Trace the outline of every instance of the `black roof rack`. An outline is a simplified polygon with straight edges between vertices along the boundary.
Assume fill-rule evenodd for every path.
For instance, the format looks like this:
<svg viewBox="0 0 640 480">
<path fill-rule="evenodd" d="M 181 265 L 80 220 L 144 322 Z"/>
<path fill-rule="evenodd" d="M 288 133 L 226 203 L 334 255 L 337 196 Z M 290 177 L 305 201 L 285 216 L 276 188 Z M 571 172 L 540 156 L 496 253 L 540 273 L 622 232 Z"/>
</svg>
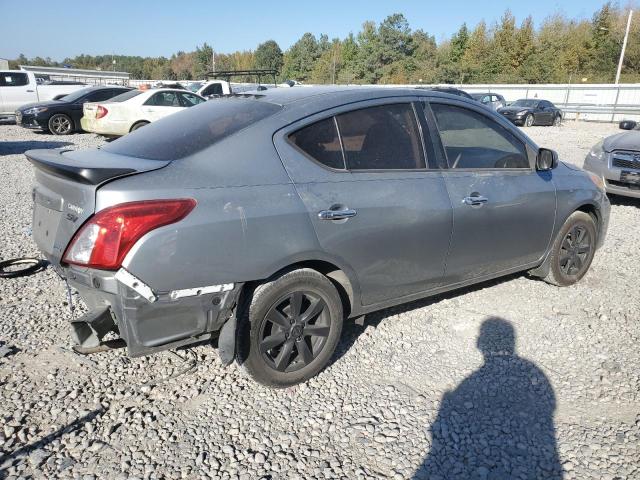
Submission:
<svg viewBox="0 0 640 480">
<path fill-rule="evenodd" d="M 262 77 L 272 77 L 274 85 L 276 84 L 276 78 L 279 73 L 279 71 L 275 69 L 250 69 L 248 70 L 230 70 L 210 72 L 206 74 L 206 78 L 222 78 L 229 82 L 231 78 L 240 76 L 247 77 L 257 77 L 259 85 L 261 83 Z"/>
</svg>

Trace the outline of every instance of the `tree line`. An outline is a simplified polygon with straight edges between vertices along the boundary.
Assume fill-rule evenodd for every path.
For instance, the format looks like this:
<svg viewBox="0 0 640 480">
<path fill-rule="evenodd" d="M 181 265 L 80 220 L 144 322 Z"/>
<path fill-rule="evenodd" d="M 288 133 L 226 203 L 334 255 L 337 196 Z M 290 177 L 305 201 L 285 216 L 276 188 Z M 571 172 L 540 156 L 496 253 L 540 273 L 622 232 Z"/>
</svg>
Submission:
<svg viewBox="0 0 640 480">
<path fill-rule="evenodd" d="M 438 43 L 434 36 L 421 29 L 412 29 L 402 13 L 394 13 L 379 23 L 369 21 L 364 23 L 359 31 L 341 39 L 307 32 L 284 53 L 274 40 L 265 41 L 255 49 L 215 55 L 215 71 L 257 68 L 274 68 L 280 71 L 280 80 L 291 79 L 308 83 L 400 84 L 467 83 L 611 83 L 614 79 L 625 30 L 628 10 L 608 1 L 588 20 L 570 19 L 561 14 L 551 15 L 537 27 L 530 16 L 518 23 L 508 9 L 495 24 L 489 25 L 483 21 L 470 28 L 465 23 L 450 38 Z M 114 55 L 81 55 L 58 62 L 45 57 L 27 58 L 23 55 L 10 62 L 12 67 L 22 64 L 46 66 L 70 65 L 79 68 L 127 71 L 135 79 L 164 79 L 181 80 L 202 79 L 214 69 L 212 47 L 206 43 L 191 52 L 178 52 L 169 57 L 149 57 Z M 621 78 L 622 82 L 640 82 L 640 15 L 637 15 L 630 34 Z"/>
</svg>

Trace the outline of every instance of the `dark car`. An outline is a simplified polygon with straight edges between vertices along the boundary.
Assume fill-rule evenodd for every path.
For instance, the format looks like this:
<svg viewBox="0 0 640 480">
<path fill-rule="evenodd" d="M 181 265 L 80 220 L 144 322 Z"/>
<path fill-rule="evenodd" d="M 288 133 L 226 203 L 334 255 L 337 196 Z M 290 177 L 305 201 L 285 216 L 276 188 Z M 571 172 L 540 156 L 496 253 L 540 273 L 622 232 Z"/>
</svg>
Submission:
<svg viewBox="0 0 640 480">
<path fill-rule="evenodd" d="M 530 127 L 536 125 L 548 125 L 559 126 L 562 120 L 562 111 L 550 102 L 546 100 L 530 99 L 520 99 L 506 107 L 496 110 L 501 114 L 516 125 Z"/>
<path fill-rule="evenodd" d="M 170 115 L 98 149 L 82 151 L 36 150 L 25 153 L 35 167 L 33 238 L 44 255 L 82 296 L 90 310 L 71 324 L 77 351 L 88 353 L 111 346 L 100 341 L 113 332 L 135 357 L 218 337 L 219 352 L 224 365 L 236 359 L 257 381 L 280 388 L 303 381 L 318 373 L 330 360 L 340 339 L 343 320 L 524 270 L 562 287 L 581 280 L 606 235 L 610 206 L 599 177 L 558 161 L 556 152 L 539 147 L 518 128 L 475 101 L 430 90 L 333 87 L 271 88 L 258 95 L 217 98 Z"/>
<path fill-rule="evenodd" d="M 24 128 L 47 131 L 57 135 L 66 135 L 75 131 L 81 131 L 80 121 L 83 115 L 83 103 L 105 101 L 132 89 L 128 87 L 116 86 L 94 86 L 78 90 L 64 96 L 60 99 L 23 105 L 16 112 L 16 123 Z"/>
</svg>

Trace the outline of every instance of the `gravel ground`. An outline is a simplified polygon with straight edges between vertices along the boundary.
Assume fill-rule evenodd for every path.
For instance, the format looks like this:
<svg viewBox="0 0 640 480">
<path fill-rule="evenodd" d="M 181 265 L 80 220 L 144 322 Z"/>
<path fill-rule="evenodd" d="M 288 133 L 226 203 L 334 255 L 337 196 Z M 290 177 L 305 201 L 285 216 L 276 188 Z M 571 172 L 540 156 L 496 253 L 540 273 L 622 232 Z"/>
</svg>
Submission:
<svg viewBox="0 0 640 480">
<path fill-rule="evenodd" d="M 574 287 L 562 289 L 519 275 L 367 316 L 365 327 L 348 324 L 332 364 L 317 377 L 298 387 L 276 391 L 257 385 L 241 374 L 237 367 L 222 368 L 215 350 L 207 345 L 130 360 L 120 351 L 84 357 L 72 353 L 66 325 L 70 317 L 64 286 L 51 269 L 27 278 L 0 280 L 0 478 L 266 478 L 328 478 L 625 479 L 640 478 L 640 293 L 638 285 L 640 202 L 614 197 L 609 235 L 586 278 Z M 65 146 L 83 149 L 101 144 L 100 138 L 88 134 L 54 137 L 0 125 L 0 258 L 39 254 L 29 235 L 32 171 L 21 152 L 30 148 Z M 526 131 L 542 145 L 557 149 L 563 159 L 579 165 L 590 147 L 601 138 L 617 131 L 615 126 L 569 122 L 561 127 L 533 127 Z M 192 366 L 186 374 L 169 378 Z"/>
</svg>

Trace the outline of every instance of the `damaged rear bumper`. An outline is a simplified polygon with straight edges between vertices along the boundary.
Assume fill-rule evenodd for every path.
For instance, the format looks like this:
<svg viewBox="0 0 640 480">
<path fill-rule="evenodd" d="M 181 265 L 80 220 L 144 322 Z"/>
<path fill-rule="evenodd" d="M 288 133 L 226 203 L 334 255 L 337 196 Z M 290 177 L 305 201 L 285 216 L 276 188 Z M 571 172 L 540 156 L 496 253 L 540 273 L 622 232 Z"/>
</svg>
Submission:
<svg viewBox="0 0 640 480">
<path fill-rule="evenodd" d="M 130 356 L 135 357 L 190 344 L 210 338 L 212 333 L 220 330 L 227 320 L 232 317 L 242 284 L 231 284 L 213 285 L 168 292 L 155 292 L 142 281 L 123 269 L 113 272 L 70 266 L 62 270 L 70 285 L 78 291 L 89 308 L 88 313 L 72 321 L 72 337 L 82 350 L 89 350 L 98 347 L 109 332 L 116 332 L 125 343 Z"/>
</svg>

